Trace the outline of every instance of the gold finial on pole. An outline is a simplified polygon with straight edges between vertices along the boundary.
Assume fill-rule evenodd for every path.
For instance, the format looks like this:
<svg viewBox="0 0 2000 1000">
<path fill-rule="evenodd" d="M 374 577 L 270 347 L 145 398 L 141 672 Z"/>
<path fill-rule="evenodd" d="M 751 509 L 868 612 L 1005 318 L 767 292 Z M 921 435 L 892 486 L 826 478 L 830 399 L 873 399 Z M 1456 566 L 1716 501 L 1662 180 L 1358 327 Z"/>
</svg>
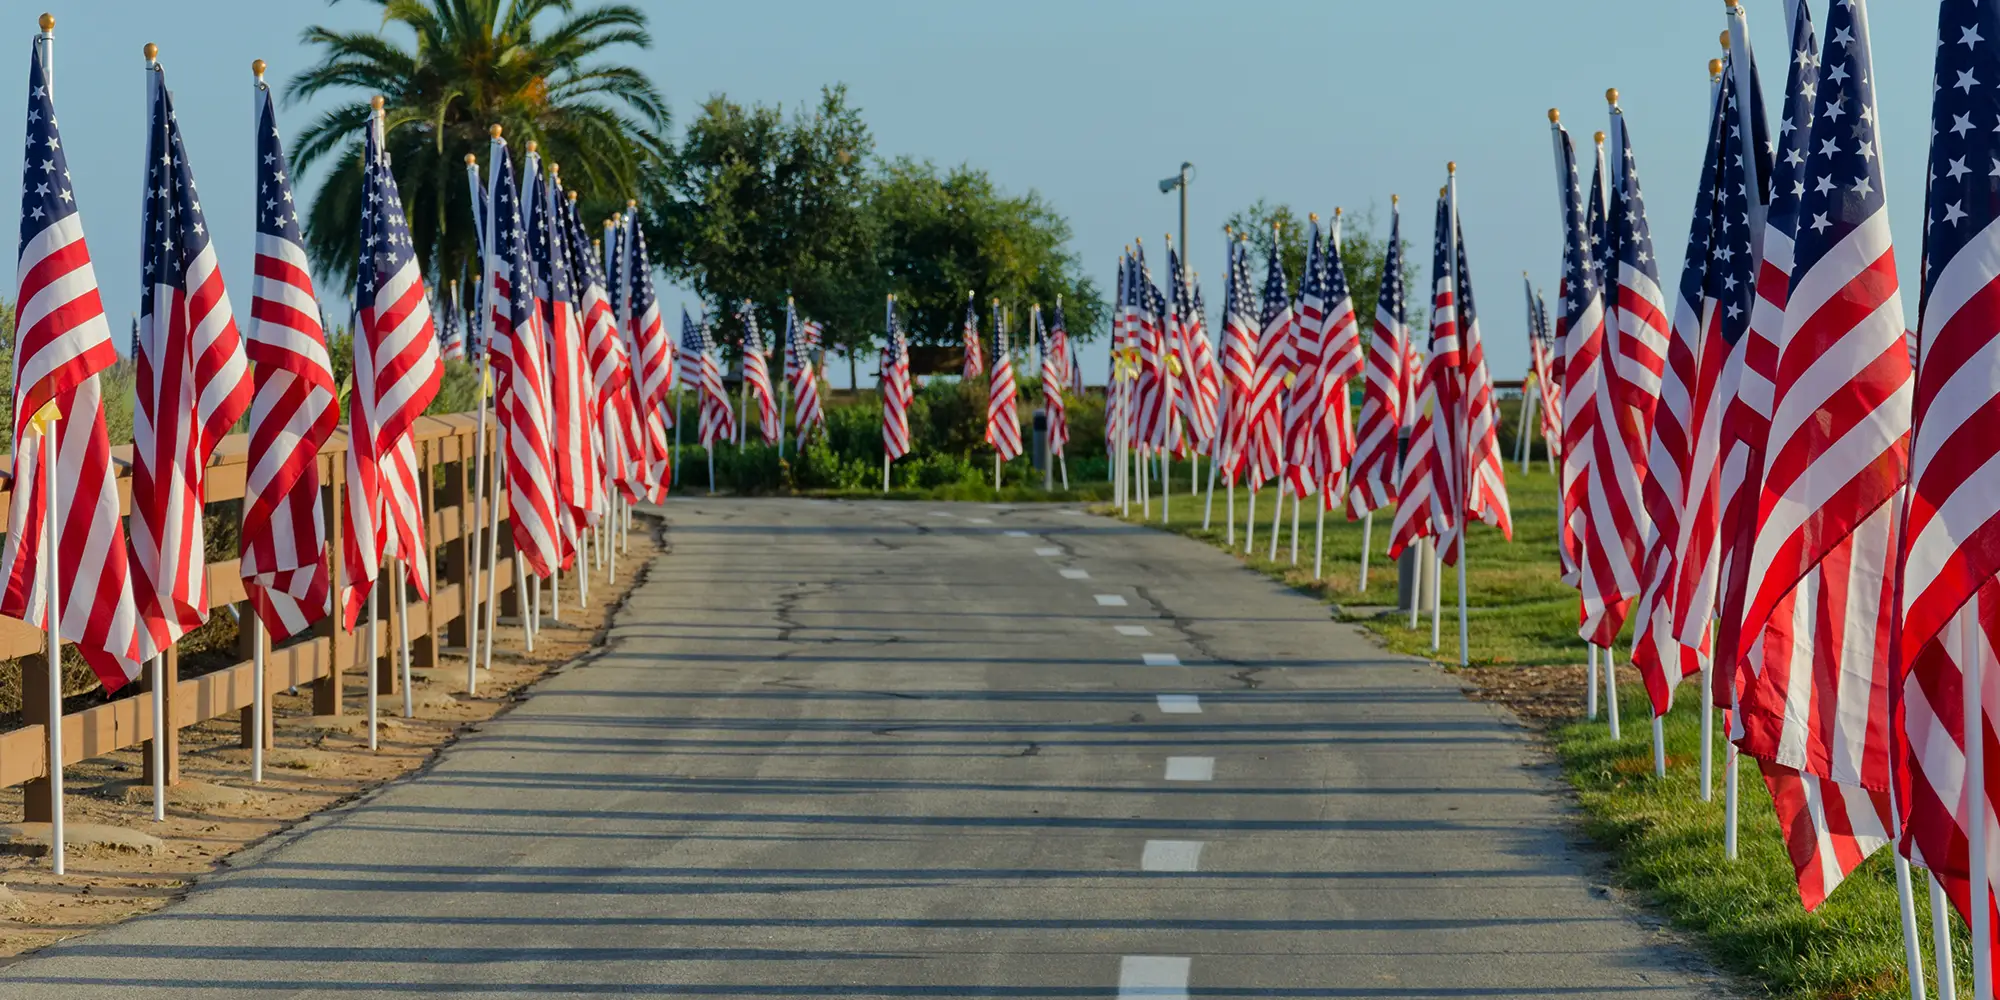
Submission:
<svg viewBox="0 0 2000 1000">
<path fill-rule="evenodd" d="M 578 192 L 574 190 L 567 191 L 567 197 L 568 201 L 573 202 L 577 201 L 578 197 Z"/>
<path fill-rule="evenodd" d="M 629 199 L 626 206 L 628 210 L 636 210 L 637 204 L 637 199 Z"/>
<path fill-rule="evenodd" d="M 40 27 L 43 32 L 51 32 L 55 24 L 55 17 L 50 13 L 45 12 L 39 16 L 39 23 Z"/>
<path fill-rule="evenodd" d="M 1723 61 L 1718 58 L 1712 58 L 1708 64 L 1709 73 L 1712 80 L 1719 80 L 1721 76 L 1723 68 Z"/>
<path fill-rule="evenodd" d="M 1598 145 L 1603 145 L 1606 139 L 1606 133 L 1600 130 L 1594 134 L 1594 142 Z"/>
<path fill-rule="evenodd" d="M 1731 32 L 1725 29 L 1720 35 L 1720 45 L 1724 52 L 1728 52 L 1732 49 Z"/>
<path fill-rule="evenodd" d="M 1392 193 L 1392 207 L 1399 205 L 1400 196 Z"/>
<path fill-rule="evenodd" d="M 1334 218 L 1337 220 L 1341 218 L 1344 212 L 1344 208 L 1340 206 L 1336 206 L 1334 212 Z"/>
<path fill-rule="evenodd" d="M 1455 161 L 1449 161 L 1447 166 L 1448 174 L 1455 174 L 1456 170 L 1456 165 Z"/>
<path fill-rule="evenodd" d="M 525 151 L 530 154 L 536 154 L 538 149 L 538 141 L 531 139 L 526 144 Z"/>
<path fill-rule="evenodd" d="M 1619 104 L 1619 93 L 1616 87 L 1606 89 L 1606 99 L 1608 104 L 1615 107 Z"/>
<path fill-rule="evenodd" d="M 382 111 L 385 106 L 385 98 L 378 94 L 373 97 L 371 101 L 372 108 L 376 111 Z"/>
<path fill-rule="evenodd" d="M 499 124 L 490 125 L 489 134 L 492 139 L 500 139 L 503 133 L 503 126 Z"/>
<path fill-rule="evenodd" d="M 1309 222 L 1317 222 L 1319 218 L 1316 212 L 1309 212 Z"/>
<path fill-rule="evenodd" d="M 251 66 L 254 77 L 261 79 L 265 74 L 267 66 L 265 61 L 261 59 L 254 59 Z"/>
<path fill-rule="evenodd" d="M 149 42 L 144 44 L 142 51 L 145 59 L 150 63 L 157 60 L 158 46 L 154 43 Z"/>
<path fill-rule="evenodd" d="M 466 165 L 471 166 L 476 164 L 476 155 L 468 152 L 464 158 Z"/>
</svg>

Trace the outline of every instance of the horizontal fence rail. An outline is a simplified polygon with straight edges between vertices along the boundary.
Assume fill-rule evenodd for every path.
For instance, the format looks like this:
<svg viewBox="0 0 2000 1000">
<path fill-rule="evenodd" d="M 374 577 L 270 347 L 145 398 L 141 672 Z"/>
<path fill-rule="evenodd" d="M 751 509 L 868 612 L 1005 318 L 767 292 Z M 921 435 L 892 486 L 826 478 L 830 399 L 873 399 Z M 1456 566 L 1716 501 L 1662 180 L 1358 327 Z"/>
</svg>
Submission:
<svg viewBox="0 0 2000 1000">
<path fill-rule="evenodd" d="M 410 594 L 407 617 L 413 668 L 434 668 L 443 649 L 467 646 L 466 627 L 477 605 L 470 584 L 475 529 L 507 518 L 505 497 L 489 498 L 484 525 L 474 524 L 473 483 L 478 416 L 468 413 L 421 417 L 412 432 L 422 470 L 425 540 L 432 569 L 432 597 L 427 603 Z M 209 562 L 207 577 L 213 615 L 237 614 L 243 622 L 235 664 L 187 678 L 179 678 L 179 647 L 165 654 L 165 767 L 169 784 L 179 777 L 179 730 L 236 712 L 244 745 L 249 746 L 254 720 L 250 615 L 236 557 Z M 17 620 L 0 617 L 0 659 L 32 658 L 21 665 L 22 725 L 0 733 L 0 787 L 24 786 L 26 821 L 50 819 L 47 698 L 44 632 Z M 368 630 L 342 631 L 332 614 L 266 653 L 266 692 L 310 687 L 315 715 L 341 715 L 344 673 L 369 667 L 362 649 Z M 121 693 L 115 699 L 61 715 L 63 764 L 73 764 L 132 747 L 146 748 L 146 777 L 151 778 L 154 699 Z M 344 577 L 341 558 L 347 436 L 339 431 L 318 454 L 336 616 Z M 205 515 L 244 496 L 248 434 L 232 434 L 219 445 L 208 469 Z M 392 627 L 376 630 L 377 691 L 394 694 L 399 678 L 388 662 L 398 645 L 393 614 L 381 615 Z M 511 531 L 500 531 L 495 596 L 509 614 L 515 610 Z M 130 446 L 114 449 L 122 512 L 130 513 Z M 377 609 L 386 609 L 395 594 L 385 572 L 376 591 Z M 490 480 L 495 459 L 493 428 L 488 427 L 485 471 Z M 12 492 L 0 485 L 0 523 L 4 523 Z M 134 695 L 151 690 L 149 670 L 132 685 Z M 269 746 L 270 712 L 263 713 Z"/>
</svg>

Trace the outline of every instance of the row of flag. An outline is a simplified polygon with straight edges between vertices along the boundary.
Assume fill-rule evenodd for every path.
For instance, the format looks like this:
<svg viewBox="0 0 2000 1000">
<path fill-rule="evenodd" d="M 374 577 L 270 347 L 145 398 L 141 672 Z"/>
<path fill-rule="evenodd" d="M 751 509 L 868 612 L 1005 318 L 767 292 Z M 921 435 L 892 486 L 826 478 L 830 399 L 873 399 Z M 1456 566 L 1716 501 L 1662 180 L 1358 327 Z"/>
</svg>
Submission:
<svg viewBox="0 0 2000 1000">
<path fill-rule="evenodd" d="M 2000 446 L 1981 424 L 2000 404 L 2000 196 L 1996 196 L 2000 106 L 2000 12 L 1975 0 L 1941 0 L 1916 331 L 1906 330 L 1880 156 L 1880 122 L 1865 0 L 1830 2 L 1823 51 L 1808 4 L 1792 4 L 1785 88 L 1775 129 L 1767 117 L 1741 5 L 1729 6 L 1729 58 L 1712 64 L 1711 118 L 1683 275 L 1671 299 L 1658 279 L 1629 127 L 1611 91 L 1611 129 L 1586 188 L 1570 135 L 1551 111 L 1565 235 L 1561 309 L 1532 359 L 1543 407 L 1560 429 L 1562 570 L 1581 591 L 1580 634 L 1606 650 L 1630 623 L 1633 659 L 1656 717 L 1670 709 L 1679 682 L 1700 674 L 1713 708 L 1725 710 L 1731 746 L 1755 758 L 1774 799 L 1805 907 L 1814 908 L 1865 858 L 1885 844 L 1929 871 L 1973 928 L 1976 989 L 1991 997 L 1999 777 L 1986 759 L 2000 721 L 2000 686 L 1992 682 L 2000 618 L 2000 494 L 1991 477 Z"/>
<path fill-rule="evenodd" d="M 826 426 L 820 391 L 824 362 L 823 325 L 801 317 L 789 296 L 786 303 L 782 374 L 785 396 L 778 397 L 770 377 L 769 360 L 751 301 L 739 302 L 736 313 L 744 329 L 742 348 L 745 416 L 751 403 L 759 409 L 759 432 L 767 444 L 782 444 L 787 421 L 801 443 L 814 429 Z M 739 423 L 730 401 L 709 318 L 705 312 L 698 321 L 683 308 L 677 366 L 669 389 L 687 385 L 697 393 L 698 437 L 704 449 L 720 443 L 741 443 L 748 420 Z M 782 408 L 793 407 L 788 416 Z"/>
</svg>

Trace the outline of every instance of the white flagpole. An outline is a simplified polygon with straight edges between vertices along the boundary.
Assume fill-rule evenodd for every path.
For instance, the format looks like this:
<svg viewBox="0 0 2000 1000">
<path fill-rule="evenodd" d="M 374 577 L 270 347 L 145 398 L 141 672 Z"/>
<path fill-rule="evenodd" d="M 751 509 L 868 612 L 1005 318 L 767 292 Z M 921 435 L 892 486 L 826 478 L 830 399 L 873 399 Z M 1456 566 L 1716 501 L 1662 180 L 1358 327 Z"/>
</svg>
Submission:
<svg viewBox="0 0 2000 1000">
<path fill-rule="evenodd" d="M 1892 784 L 1890 795 L 1893 840 L 1890 849 L 1898 896 L 1898 903 L 1905 954 L 1906 976 L 1911 1000 L 1925 1000 L 1925 991 L 1922 959 L 1914 906 L 1914 896 L 1910 863 L 1895 846 L 1902 840 L 1902 825 Z"/>
<path fill-rule="evenodd" d="M 1278 477 L 1274 482 L 1274 509 L 1270 532 L 1270 541 L 1267 557 L 1269 561 L 1275 562 L 1278 552 L 1279 540 L 1282 534 L 1282 516 L 1285 494 L 1283 469 L 1281 464 Z"/>
<path fill-rule="evenodd" d="M 1586 716 L 1589 721 L 1595 721 L 1599 714 L 1599 647 L 1593 644 L 1587 644 L 1588 656 L 1588 674 L 1586 690 Z"/>
<path fill-rule="evenodd" d="M 164 657 L 156 656 L 151 659 L 148 664 L 151 687 L 153 745 L 151 749 L 151 760 L 153 767 L 153 812 L 155 822 L 164 822 L 166 818 L 165 748 L 166 721 L 165 716 L 166 706 L 164 668 Z"/>
<path fill-rule="evenodd" d="M 1434 538 L 1432 545 L 1433 589 L 1431 608 L 1431 621 L 1432 627 L 1431 648 L 1434 653 L 1441 648 L 1441 601 L 1443 566 L 1442 549 Z"/>
<path fill-rule="evenodd" d="M 251 762 L 251 780 L 257 784 L 262 784 L 265 760 L 265 718 L 268 710 L 265 673 L 267 637 L 263 623 L 253 608 L 249 616 L 251 623 L 251 639 L 253 648 Z"/>
<path fill-rule="evenodd" d="M 1725 816 L 1724 843 L 1726 859 L 1733 861 L 1738 858 L 1738 750 L 1732 741 L 1725 744 L 1724 757 L 1724 808 Z"/>
<path fill-rule="evenodd" d="M 414 715 L 411 682 L 411 663 L 407 601 L 407 596 L 402 577 L 403 561 L 399 558 L 393 558 L 388 561 L 385 583 L 393 588 L 396 602 L 396 630 L 398 639 L 399 671 L 402 687 L 403 717 L 411 719 Z"/>
<path fill-rule="evenodd" d="M 1983 636 L 1975 640 L 1965 623 L 1978 619 L 1980 599 L 1976 593 L 1968 604 L 1966 612 L 1955 617 L 1951 625 L 1958 649 L 1973 653 L 1963 658 L 1963 720 L 1965 772 L 1964 781 L 1967 814 L 1964 820 L 1968 841 L 1970 918 L 1974 997 L 1992 997 L 1991 907 L 1988 902 L 1991 882 L 1987 845 L 1989 808 L 1984 779 L 1984 740 L 1978 737 L 1986 731 L 1982 697 L 1984 663 L 1977 651 L 1984 643 Z"/>
<path fill-rule="evenodd" d="M 1665 778 L 1665 757 L 1663 719 L 1659 714 L 1653 714 L 1651 720 L 1652 740 L 1655 776 L 1659 778 Z"/>
<path fill-rule="evenodd" d="M 1160 453 L 1162 513 L 1161 524 L 1167 524 L 1170 519 L 1170 507 L 1172 491 L 1171 486 L 1171 452 L 1167 449 L 1162 449 Z"/>
<path fill-rule="evenodd" d="M 1469 532 L 1470 515 L 1462 509 L 1458 514 L 1459 523 L 1456 541 L 1458 552 L 1456 561 L 1459 628 L 1459 662 L 1462 667 L 1469 665 L 1469 632 L 1467 610 L 1467 566 L 1466 539 Z M 1458 245 L 1459 220 L 1456 192 L 1455 161 L 1448 164 L 1447 202 L 1448 220 L 1447 238 L 1450 242 L 1447 258 L 1450 265 L 1450 285 L 1453 295 L 1453 314 L 1462 341 L 1464 334 L 1458 291 L 1460 284 Z M 1466 489 L 1470 488 L 1470 467 L 1460 469 Z"/>
<path fill-rule="evenodd" d="M 485 644 L 481 657 L 482 668 L 491 671 L 495 635 L 497 631 L 497 580 L 499 563 L 502 488 L 505 462 L 501 458 L 506 454 L 505 425 L 497 419 L 497 396 L 495 400 L 496 414 L 494 441 L 495 453 L 487 494 L 490 499 L 490 524 L 486 525 L 487 545 L 487 563 L 484 577 L 486 588 L 484 640 Z M 513 560 L 514 586 L 518 595 L 520 584 L 520 562 L 517 554 Z"/>
<path fill-rule="evenodd" d="M 1315 541 L 1314 552 L 1314 568 L 1313 579 L 1317 581 L 1323 578 L 1323 540 L 1325 517 L 1325 502 L 1316 503 Z"/>
<path fill-rule="evenodd" d="M 381 597 L 379 590 L 371 590 L 369 597 L 369 616 L 365 632 L 365 647 L 364 654 L 367 660 L 366 699 L 368 748 L 372 751 L 378 750 L 378 739 L 377 726 L 379 702 L 378 687 L 378 637 L 377 626 Z"/>
<path fill-rule="evenodd" d="M 480 291 L 475 290 L 475 318 L 467 324 L 467 337 L 475 342 L 480 358 L 480 380 L 477 390 L 473 491 L 474 520 L 469 545 L 469 582 L 471 598 L 467 627 L 468 642 L 466 676 L 468 697 L 476 694 L 476 679 L 479 648 L 481 579 L 484 573 L 482 545 L 488 498 L 485 470 L 486 460 L 487 407 L 491 386 L 490 361 L 491 313 Z M 480 256 L 483 273 L 490 275 L 493 248 L 489 231 L 482 219 L 483 212 L 474 211 L 481 251 Z M 475 155 L 467 152 L 465 159 L 469 187 L 475 205 L 487 204 Z M 482 279 L 475 288 L 483 289 L 488 283 Z"/>
<path fill-rule="evenodd" d="M 1529 392 L 1528 382 L 1524 380 L 1522 393 L 1521 418 L 1518 430 L 1517 454 L 1522 473 L 1525 477 L 1529 470 L 1529 440 L 1528 427 L 1538 407 L 1538 402 L 1534 393 Z"/>
<path fill-rule="evenodd" d="M 1226 545 L 1233 549 L 1235 542 L 1236 524 L 1234 514 L 1235 482 L 1232 480 L 1227 483 L 1226 492 Z"/>
<path fill-rule="evenodd" d="M 1209 530 L 1212 522 L 1213 504 L 1215 492 L 1215 486 L 1218 475 L 1217 469 L 1220 463 L 1215 456 L 1211 455 L 1210 461 L 1202 526 L 1204 531 Z"/>
<path fill-rule="evenodd" d="M 1955 1000 L 1955 965 L 1952 959 L 1952 945 L 1950 915 L 1950 906 L 1941 885 L 1934 876 L 1926 876 L 1932 921 L 1932 932 L 1934 959 L 1939 1000 Z"/>
<path fill-rule="evenodd" d="M 1244 552 L 1247 554 L 1254 551 L 1254 531 L 1256 524 L 1256 503 L 1258 491 L 1254 482 L 1249 491 L 1248 510 L 1245 526 L 1245 535 Z M 1233 487 L 1231 497 L 1233 507 Z"/>
<path fill-rule="evenodd" d="M 1609 735 L 1614 742 L 1622 739 L 1620 728 L 1620 715 L 1617 695 L 1614 648 L 1607 647 L 1602 649 L 1604 673 L 1604 695 L 1609 723 Z"/>
<path fill-rule="evenodd" d="M 1291 526 L 1290 549 L 1290 563 L 1295 567 L 1298 563 L 1300 516 L 1303 497 L 1295 491 L 1293 496 Z"/>
<path fill-rule="evenodd" d="M 47 701 L 48 775 L 51 810 L 50 845 L 52 872 L 57 875 L 65 874 L 65 812 L 63 770 L 63 736 L 61 646 L 61 593 L 59 500 L 57 467 L 59 444 L 56 432 L 60 416 L 52 403 L 34 418 L 41 426 L 41 456 L 45 493 L 44 537 L 41 554 L 44 576 L 47 671 Z M 44 14 L 42 43 L 45 47 L 45 66 L 52 47 L 52 18 Z M 163 809 L 163 798 L 156 797 L 156 812 Z M 156 767 L 156 780 L 163 773 Z"/>
<path fill-rule="evenodd" d="M 1701 745 L 1699 759 L 1699 799 L 1704 802 L 1712 801 L 1713 790 L 1712 773 L 1712 744 L 1715 709 L 1712 702 L 1713 680 L 1712 666 L 1703 666 L 1700 676 Z"/>
<path fill-rule="evenodd" d="M 1360 554 L 1360 567 L 1357 591 L 1365 594 L 1368 584 L 1368 577 L 1370 566 L 1370 555 L 1373 511 L 1368 511 L 1362 516 L 1363 532 Z"/>
</svg>

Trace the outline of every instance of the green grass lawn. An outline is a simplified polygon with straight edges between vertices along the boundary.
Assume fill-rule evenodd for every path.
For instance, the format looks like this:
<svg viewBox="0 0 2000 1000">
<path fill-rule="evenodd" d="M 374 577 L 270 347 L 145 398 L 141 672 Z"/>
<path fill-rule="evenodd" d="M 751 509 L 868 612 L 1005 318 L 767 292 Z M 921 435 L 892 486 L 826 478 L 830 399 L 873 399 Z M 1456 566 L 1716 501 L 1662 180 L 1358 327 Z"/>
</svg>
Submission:
<svg viewBox="0 0 2000 1000">
<path fill-rule="evenodd" d="M 1716 734 L 1714 802 L 1698 801 L 1699 716 L 1693 684 L 1685 687 L 1665 725 L 1670 766 L 1664 780 L 1652 775 L 1646 700 L 1619 647 L 1624 740 L 1612 742 L 1603 723 L 1572 718 L 1549 727 L 1548 742 L 1578 796 L 1582 827 L 1610 856 L 1615 881 L 1690 935 L 1715 963 L 1770 996 L 1792 998 L 1896 998 L 1909 996 L 1890 852 L 1878 851 L 1812 914 L 1802 909 L 1768 794 L 1753 763 L 1740 761 L 1740 858 L 1724 859 L 1720 731 Z M 1467 538 L 1469 649 L 1477 667 L 1572 667 L 1584 661 L 1586 649 L 1576 634 L 1577 595 L 1558 580 L 1554 478 L 1543 464 L 1523 476 L 1516 465 L 1507 470 L 1515 534 L 1511 543 L 1494 530 L 1477 525 Z M 1324 579 L 1313 580 L 1313 512 L 1309 504 L 1300 522 L 1298 564 L 1290 561 L 1290 505 L 1286 506 L 1277 560 L 1270 560 L 1271 490 L 1259 495 L 1255 553 L 1242 554 L 1248 491 L 1237 490 L 1236 552 L 1252 567 L 1341 608 L 1398 652 L 1431 657 L 1429 621 L 1413 632 L 1405 615 L 1357 615 L 1353 609 L 1395 604 L 1396 569 L 1385 557 L 1392 511 L 1377 512 L 1367 592 L 1358 589 L 1362 526 L 1329 512 L 1324 534 Z M 1189 496 L 1183 467 L 1165 524 L 1156 498 L 1149 524 L 1221 545 L 1226 537 L 1225 494 L 1217 493 L 1212 523 L 1203 529 L 1204 497 Z M 1455 663 L 1457 648 L 1455 573 L 1446 568 L 1441 656 Z M 1964 926 L 1953 916 L 1958 991 L 1970 993 L 1970 965 Z M 1918 881 L 1916 904 L 1929 980 L 1929 908 L 1923 883 Z"/>
</svg>

